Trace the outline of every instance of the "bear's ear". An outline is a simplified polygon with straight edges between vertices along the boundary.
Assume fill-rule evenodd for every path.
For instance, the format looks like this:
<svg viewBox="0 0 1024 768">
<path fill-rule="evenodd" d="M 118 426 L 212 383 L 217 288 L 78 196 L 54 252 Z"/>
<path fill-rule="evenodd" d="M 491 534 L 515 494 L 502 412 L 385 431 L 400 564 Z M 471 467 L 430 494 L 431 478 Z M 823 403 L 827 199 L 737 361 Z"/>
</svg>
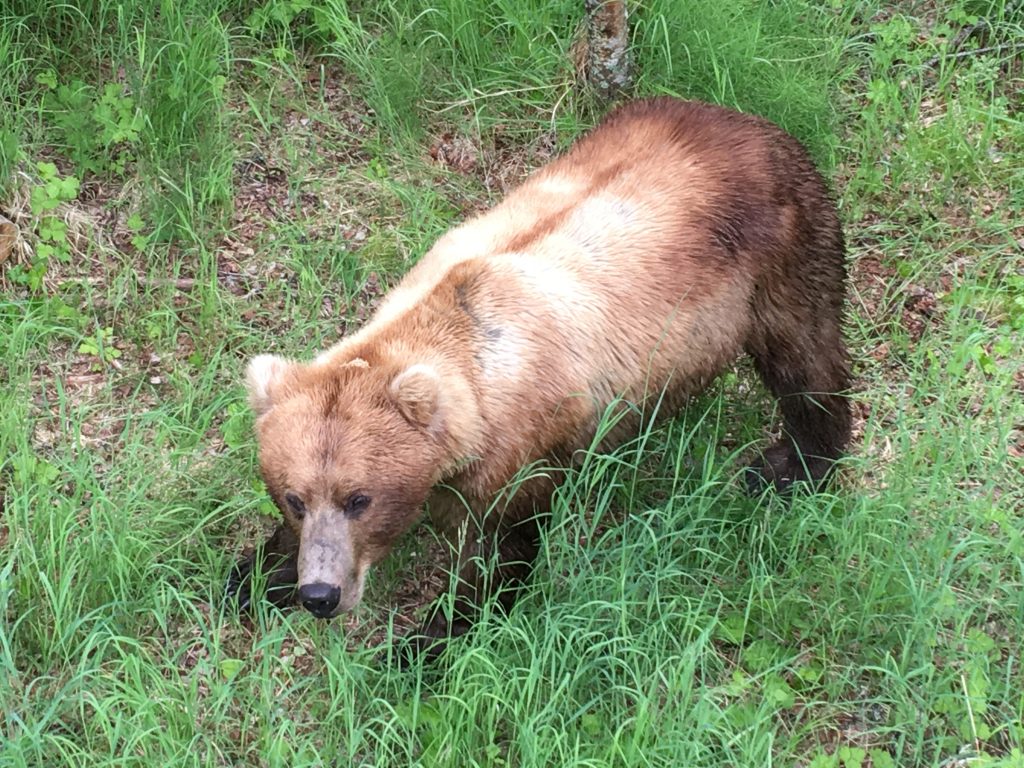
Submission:
<svg viewBox="0 0 1024 768">
<path fill-rule="evenodd" d="M 433 431 L 437 431 L 440 419 L 441 380 L 439 374 L 433 367 L 423 364 L 415 364 L 398 374 L 392 381 L 390 387 L 391 397 L 402 414 L 411 424 Z"/>
<path fill-rule="evenodd" d="M 280 384 L 292 367 L 292 363 L 280 357 L 273 355 L 259 355 L 251 360 L 247 367 L 246 376 L 250 404 L 257 417 L 262 416 L 271 410 L 274 404 L 274 391 Z"/>
</svg>

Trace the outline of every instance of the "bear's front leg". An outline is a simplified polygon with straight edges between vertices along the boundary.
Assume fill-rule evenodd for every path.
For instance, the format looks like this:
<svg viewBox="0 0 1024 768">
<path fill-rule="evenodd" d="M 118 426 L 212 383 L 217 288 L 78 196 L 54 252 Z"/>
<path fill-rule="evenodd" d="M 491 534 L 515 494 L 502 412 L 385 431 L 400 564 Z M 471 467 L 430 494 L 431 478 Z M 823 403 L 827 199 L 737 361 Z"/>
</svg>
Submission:
<svg viewBox="0 0 1024 768">
<path fill-rule="evenodd" d="M 413 651 L 435 658 L 446 648 L 449 639 L 465 634 L 471 628 L 483 602 L 491 596 L 496 596 L 501 607 L 506 610 L 512 606 L 521 588 L 530 575 L 539 548 L 539 526 L 536 517 L 518 523 L 503 525 L 495 532 L 482 532 L 474 536 L 468 530 L 459 548 L 457 564 L 458 581 L 454 603 L 450 603 L 445 595 L 435 601 L 421 630 L 411 638 Z"/>
<path fill-rule="evenodd" d="M 299 545 L 299 539 L 287 523 L 282 523 L 263 545 L 236 563 L 229 576 L 226 587 L 226 598 L 235 600 L 240 611 L 248 611 L 252 605 L 253 573 L 261 573 L 265 578 L 266 586 L 265 599 L 281 608 L 293 601 L 298 578 L 297 566 Z"/>
</svg>

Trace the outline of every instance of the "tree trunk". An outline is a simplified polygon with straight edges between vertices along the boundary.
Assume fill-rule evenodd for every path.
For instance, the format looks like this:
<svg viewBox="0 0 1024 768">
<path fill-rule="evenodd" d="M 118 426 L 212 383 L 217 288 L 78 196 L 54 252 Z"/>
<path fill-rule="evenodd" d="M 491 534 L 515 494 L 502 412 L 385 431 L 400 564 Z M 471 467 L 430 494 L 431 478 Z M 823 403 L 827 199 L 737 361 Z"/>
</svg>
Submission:
<svg viewBox="0 0 1024 768">
<path fill-rule="evenodd" d="M 587 79 L 599 97 L 606 102 L 613 100 L 628 90 L 632 83 L 628 31 L 626 0 L 584 0 L 587 17 Z"/>
</svg>

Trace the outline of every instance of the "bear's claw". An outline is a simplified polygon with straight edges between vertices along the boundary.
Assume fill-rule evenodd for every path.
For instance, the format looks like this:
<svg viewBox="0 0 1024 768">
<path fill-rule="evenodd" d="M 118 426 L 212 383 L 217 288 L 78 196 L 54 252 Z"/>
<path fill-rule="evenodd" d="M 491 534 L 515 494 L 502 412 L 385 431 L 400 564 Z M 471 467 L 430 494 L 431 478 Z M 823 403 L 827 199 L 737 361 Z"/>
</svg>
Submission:
<svg viewBox="0 0 1024 768">
<path fill-rule="evenodd" d="M 225 587 L 225 598 L 229 601 L 234 601 L 238 611 L 243 612 L 248 611 L 252 606 L 251 583 L 253 555 L 239 560 L 231 569 Z"/>
<path fill-rule="evenodd" d="M 297 569 L 298 540 L 287 525 L 282 524 L 260 548 L 237 561 L 229 573 L 225 587 L 225 599 L 236 603 L 237 608 L 241 613 L 253 608 L 253 574 L 260 573 L 265 579 L 264 599 L 279 607 L 283 607 L 291 603 L 295 593 L 298 575 Z"/>
<path fill-rule="evenodd" d="M 256 557 L 252 555 L 238 561 L 229 574 L 225 587 L 225 599 L 234 603 L 238 612 L 247 612 L 253 608 L 253 592 L 252 588 L 253 572 Z M 291 603 L 295 593 L 295 583 L 289 565 L 286 561 L 276 568 L 265 572 L 266 586 L 263 597 L 267 601 L 279 607 L 283 607 Z"/>
</svg>

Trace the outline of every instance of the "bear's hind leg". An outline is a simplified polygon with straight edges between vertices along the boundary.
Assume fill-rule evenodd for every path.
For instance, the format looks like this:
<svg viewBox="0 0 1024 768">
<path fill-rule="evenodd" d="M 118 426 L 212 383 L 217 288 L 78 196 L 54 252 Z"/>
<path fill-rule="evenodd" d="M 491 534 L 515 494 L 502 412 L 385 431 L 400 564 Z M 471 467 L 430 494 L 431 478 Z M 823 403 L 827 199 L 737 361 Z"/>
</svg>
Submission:
<svg viewBox="0 0 1024 768">
<path fill-rule="evenodd" d="M 751 490 L 756 492 L 769 483 L 784 492 L 797 482 L 807 482 L 816 488 L 828 479 L 849 441 L 851 424 L 850 407 L 846 394 L 849 386 L 849 362 L 840 327 L 840 309 L 827 300 L 817 307 L 794 301 L 794 305 L 759 313 L 757 333 L 748 341 L 747 350 L 766 385 L 778 399 L 783 418 L 783 437 L 764 451 L 761 460 L 748 470 L 747 481 Z"/>
<path fill-rule="evenodd" d="M 266 586 L 265 599 L 281 608 L 293 601 L 298 578 L 297 566 L 299 543 L 298 537 L 287 523 L 282 523 L 263 545 L 251 554 L 239 560 L 230 573 L 226 587 L 226 598 L 235 601 L 240 611 L 248 611 L 252 606 L 253 575 L 258 572 L 264 575 Z"/>
</svg>

